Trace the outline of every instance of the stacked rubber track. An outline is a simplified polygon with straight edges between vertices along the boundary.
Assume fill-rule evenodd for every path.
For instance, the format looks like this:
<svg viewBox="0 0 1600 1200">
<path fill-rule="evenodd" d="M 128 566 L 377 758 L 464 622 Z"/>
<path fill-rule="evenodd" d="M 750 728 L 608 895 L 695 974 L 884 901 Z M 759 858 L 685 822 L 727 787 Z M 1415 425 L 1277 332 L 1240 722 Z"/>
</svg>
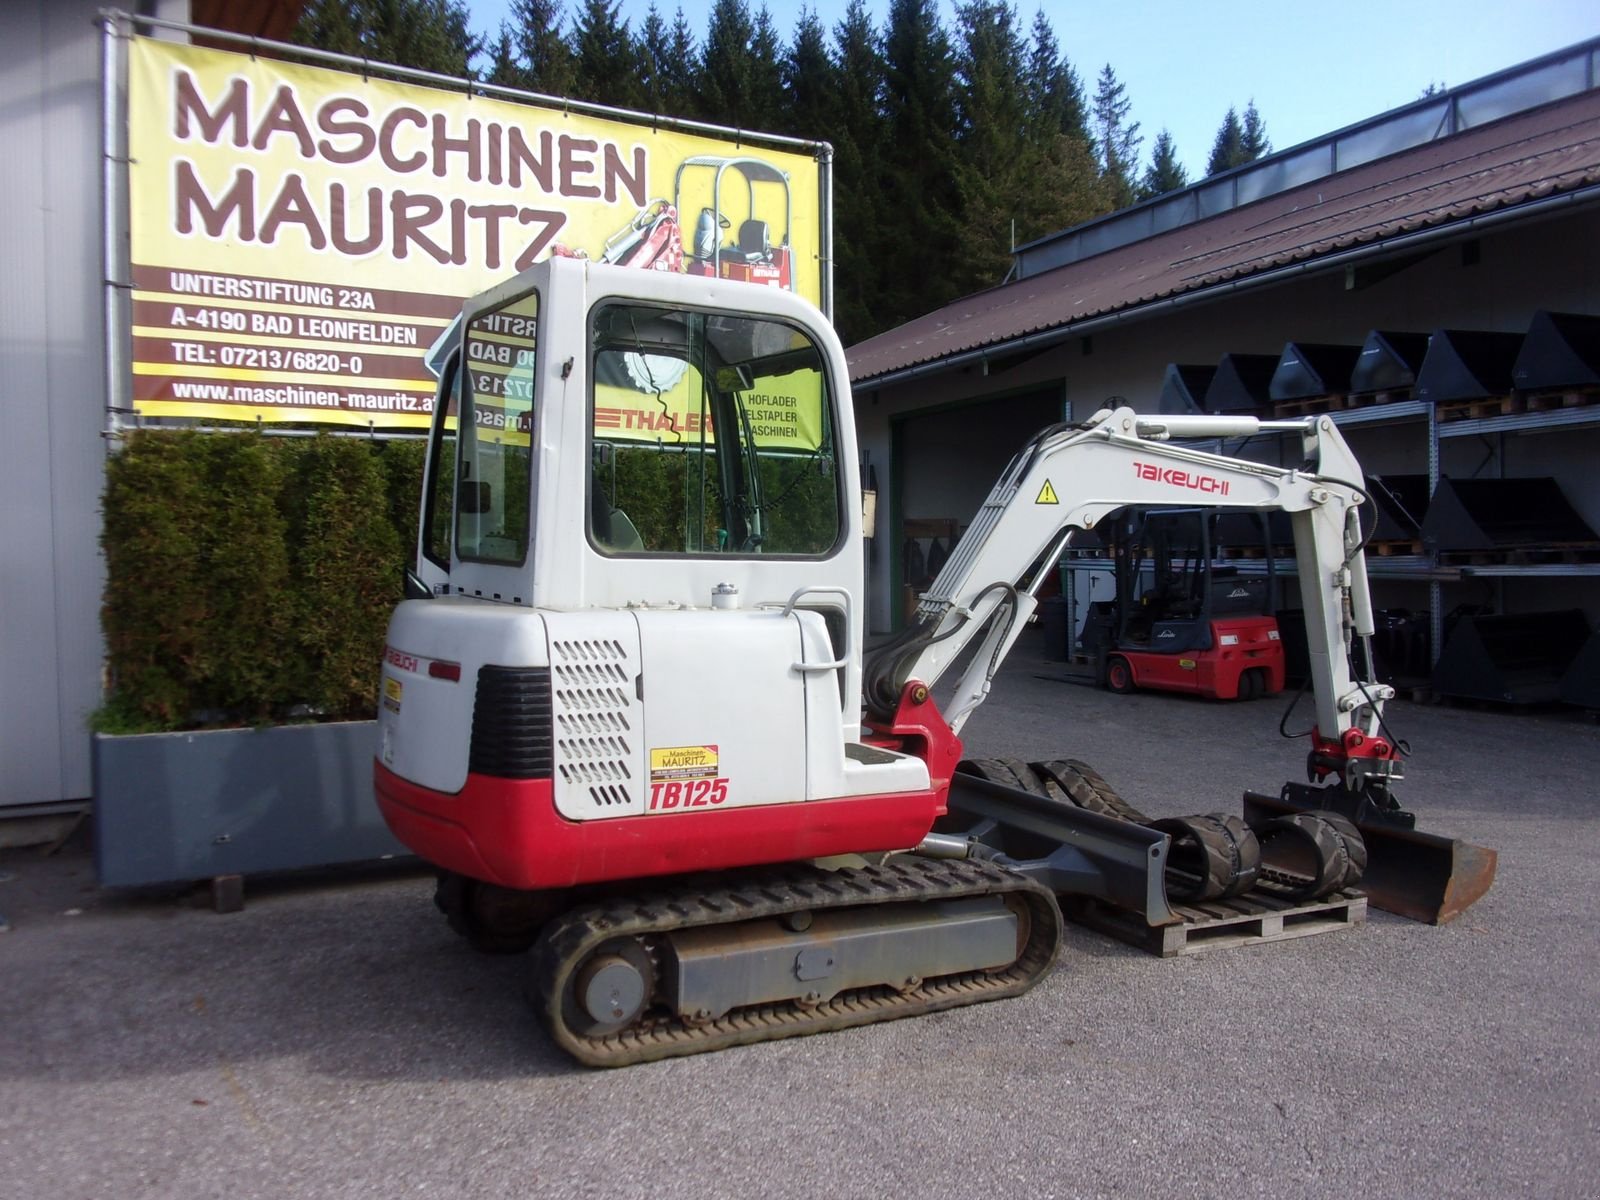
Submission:
<svg viewBox="0 0 1600 1200">
<path fill-rule="evenodd" d="M 1140 824 L 1147 824 L 1148 818 L 1123 799 L 1093 768 L 1080 760 L 1068 759 L 1045 760 L 1029 763 L 1013 759 L 973 759 L 963 761 L 959 769 L 996 783 L 1041 795 L 1090 811 Z"/>
<path fill-rule="evenodd" d="M 690 887 L 577 908 L 548 924 L 534 947 L 528 998 L 556 1044 L 588 1066 L 612 1067 L 873 1023 L 1019 995 L 1048 973 L 1059 951 L 1062 921 L 1055 898 L 1047 889 L 1003 867 L 980 860 L 940 860 L 900 855 L 880 865 L 831 871 L 800 865 L 750 872 L 710 889 Z M 884 985 L 855 989 L 820 1003 L 786 1002 L 740 1008 L 714 1020 L 692 1021 L 654 1007 L 626 1029 L 604 1035 L 585 1035 L 569 1021 L 576 976 L 591 955 L 621 938 L 637 941 L 649 950 L 653 939 L 686 929 L 776 918 L 792 913 L 927 902 L 997 894 L 1012 897 L 1023 907 L 1025 932 L 1017 959 L 1007 967 L 927 979 L 905 989 Z"/>
<path fill-rule="evenodd" d="M 1306 812 L 1275 818 L 1253 829 L 1237 816 L 1218 813 L 1152 820 L 1123 799 L 1098 773 L 1080 760 L 1062 759 L 1029 762 L 1013 759 L 976 759 L 962 761 L 958 770 L 987 780 L 1167 833 L 1173 842 L 1165 877 L 1170 900 L 1193 903 L 1236 898 L 1263 884 L 1285 899 L 1317 900 L 1356 885 L 1365 870 L 1367 854 L 1359 832 L 1349 820 L 1330 812 Z"/>
<path fill-rule="evenodd" d="M 1257 830 L 1263 861 L 1261 877 L 1295 899 L 1318 899 L 1354 886 L 1362 879 L 1367 863 L 1367 851 L 1357 826 L 1341 815 L 1329 812 L 1302 812 L 1278 817 L 1261 824 Z"/>
</svg>

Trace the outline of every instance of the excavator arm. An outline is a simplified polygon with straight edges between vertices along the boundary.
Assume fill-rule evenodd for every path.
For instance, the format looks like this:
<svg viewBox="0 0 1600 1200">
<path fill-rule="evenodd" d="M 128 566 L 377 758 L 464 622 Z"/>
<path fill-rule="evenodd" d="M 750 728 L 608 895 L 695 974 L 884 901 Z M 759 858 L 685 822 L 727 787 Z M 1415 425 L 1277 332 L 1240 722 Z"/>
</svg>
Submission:
<svg viewBox="0 0 1600 1200">
<path fill-rule="evenodd" d="M 1292 520 L 1316 708 L 1313 761 L 1317 771 L 1389 808 L 1388 784 L 1401 775 L 1399 754 L 1383 728 L 1382 708 L 1394 691 L 1372 679 L 1368 642 L 1374 627 L 1358 509 L 1366 498 L 1360 466 L 1328 416 L 1272 421 L 1247 417 L 1153 416 L 1120 408 L 1100 411 L 1084 425 L 1054 426 L 1039 432 L 1013 459 L 920 603 L 910 629 L 869 657 L 865 676 L 869 709 L 877 716 L 892 712 L 906 683 L 915 680 L 932 687 L 970 649 L 945 719 L 956 732 L 987 695 L 996 671 L 1037 605 L 1035 594 L 1074 531 L 1091 529 L 1123 506 L 1203 506 L 1285 511 Z M 1248 437 L 1263 433 L 1298 434 L 1304 465 L 1288 468 L 1223 456 L 1172 439 Z"/>
<path fill-rule="evenodd" d="M 1270 422 L 1249 417 L 1152 416 L 1123 408 L 1100 411 L 1088 423 L 1043 429 L 1013 459 L 922 601 L 910 628 L 867 658 L 863 677 L 869 716 L 875 723 L 889 721 L 904 691 L 929 689 L 966 654 L 945 719 L 957 731 L 987 695 L 996 671 L 1036 606 L 1035 593 L 1075 530 L 1089 530 L 1124 506 L 1224 507 L 1287 512 L 1293 531 L 1316 715 L 1306 783 L 1286 783 L 1278 796 L 1246 793 L 1245 818 L 1252 825 L 1305 810 L 1331 811 L 1357 824 L 1369 859 L 1362 885 L 1374 905 L 1430 923 L 1448 920 L 1489 890 L 1497 864 L 1494 850 L 1422 832 L 1392 794 L 1403 752 L 1384 724 L 1383 709 L 1395 692 L 1374 678 L 1370 641 L 1374 626 L 1359 508 L 1367 500 L 1360 466 L 1328 415 Z M 1303 465 L 1287 468 L 1226 457 L 1173 439 L 1246 438 L 1263 433 L 1299 435 Z M 1114 838 L 1115 850 L 1098 861 L 1126 868 L 1125 846 Z M 1154 924 L 1165 907 L 1148 901 L 1142 909 Z"/>
</svg>

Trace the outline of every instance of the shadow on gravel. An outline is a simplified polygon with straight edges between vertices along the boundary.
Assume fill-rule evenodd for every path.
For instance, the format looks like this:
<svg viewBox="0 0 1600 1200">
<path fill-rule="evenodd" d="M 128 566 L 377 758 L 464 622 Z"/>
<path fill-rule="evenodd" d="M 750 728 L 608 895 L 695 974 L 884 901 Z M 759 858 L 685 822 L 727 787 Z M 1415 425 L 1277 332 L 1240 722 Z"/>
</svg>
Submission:
<svg viewBox="0 0 1600 1200">
<path fill-rule="evenodd" d="M 521 995 L 524 957 L 479 955 L 449 931 L 432 902 L 432 878 L 412 869 L 300 876 L 249 884 L 244 912 L 221 916 L 171 894 L 101 892 L 69 909 L 52 902 L 12 916 L 13 931 L 0 937 L 0 1001 L 7 1014 L 7 1033 L 0 1040 L 0 1078 L 98 1082 L 209 1071 L 244 1062 L 297 1058 L 330 1077 L 378 1081 L 495 1079 L 564 1074 L 579 1069 L 547 1042 Z M 9 854 L 5 865 L 49 902 L 78 892 L 38 881 L 39 875 L 75 876 L 84 865 L 77 854 L 44 864 Z"/>
</svg>

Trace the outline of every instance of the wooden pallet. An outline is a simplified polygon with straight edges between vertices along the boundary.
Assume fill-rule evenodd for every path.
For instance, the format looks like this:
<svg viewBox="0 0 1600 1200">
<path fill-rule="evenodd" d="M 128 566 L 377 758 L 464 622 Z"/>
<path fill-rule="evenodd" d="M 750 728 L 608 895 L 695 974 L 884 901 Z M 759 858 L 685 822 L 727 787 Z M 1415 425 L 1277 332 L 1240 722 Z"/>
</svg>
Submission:
<svg viewBox="0 0 1600 1200">
<path fill-rule="evenodd" d="M 1437 406 L 1438 421 L 1445 422 L 1514 414 L 1525 410 L 1521 397 L 1515 394 L 1460 401 L 1442 401 Z"/>
<path fill-rule="evenodd" d="M 1407 388 L 1394 390 L 1357 393 L 1351 393 L 1345 399 L 1347 408 L 1358 408 L 1403 402 L 1411 399 L 1411 390 Z"/>
<path fill-rule="evenodd" d="M 1563 564 L 1579 564 L 1600 562 L 1600 545 L 1593 543 L 1553 543 L 1537 546 L 1504 547 L 1484 550 L 1440 550 L 1437 558 L 1441 565 L 1470 566 Z"/>
<path fill-rule="evenodd" d="M 1063 914 L 1070 920 L 1163 958 L 1238 946 L 1271 943 L 1350 928 L 1367 920 L 1367 897 L 1358 890 L 1346 890 L 1319 901 L 1294 902 L 1259 887 L 1243 896 L 1231 900 L 1192 905 L 1172 905 L 1173 912 L 1183 918 L 1180 924 L 1150 928 L 1140 915 L 1088 898 L 1062 897 Z"/>
<path fill-rule="evenodd" d="M 1367 542 L 1365 549 L 1366 555 L 1379 557 L 1418 556 L 1423 553 L 1423 542 L 1419 539 L 1372 539 Z"/>
<path fill-rule="evenodd" d="M 1279 545 L 1269 548 L 1261 544 L 1257 544 L 1215 547 L 1216 555 L 1225 560 L 1262 559 L 1267 558 L 1294 558 L 1295 552 L 1293 545 Z"/>
<path fill-rule="evenodd" d="M 1600 390 L 1592 387 L 1539 392 L 1526 392 L 1518 394 L 1526 411 L 1544 411 L 1600 404 Z"/>
<path fill-rule="evenodd" d="M 1274 416 L 1281 418 L 1288 418 L 1306 415 L 1340 411 L 1348 407 L 1347 398 L 1344 394 L 1330 394 L 1322 396 L 1275 402 L 1273 406 Z"/>
</svg>

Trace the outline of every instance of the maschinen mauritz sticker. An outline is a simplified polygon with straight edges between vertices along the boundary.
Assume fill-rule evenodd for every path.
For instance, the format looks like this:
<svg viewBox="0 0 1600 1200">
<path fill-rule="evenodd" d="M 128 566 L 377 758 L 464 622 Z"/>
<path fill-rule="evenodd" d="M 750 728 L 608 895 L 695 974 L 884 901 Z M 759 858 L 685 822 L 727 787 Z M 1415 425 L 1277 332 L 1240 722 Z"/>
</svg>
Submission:
<svg viewBox="0 0 1600 1200">
<path fill-rule="evenodd" d="M 680 780 L 713 777 L 718 776 L 719 752 L 717 744 L 673 747 L 659 747 L 650 749 L 650 777 L 652 781 Z"/>
</svg>

